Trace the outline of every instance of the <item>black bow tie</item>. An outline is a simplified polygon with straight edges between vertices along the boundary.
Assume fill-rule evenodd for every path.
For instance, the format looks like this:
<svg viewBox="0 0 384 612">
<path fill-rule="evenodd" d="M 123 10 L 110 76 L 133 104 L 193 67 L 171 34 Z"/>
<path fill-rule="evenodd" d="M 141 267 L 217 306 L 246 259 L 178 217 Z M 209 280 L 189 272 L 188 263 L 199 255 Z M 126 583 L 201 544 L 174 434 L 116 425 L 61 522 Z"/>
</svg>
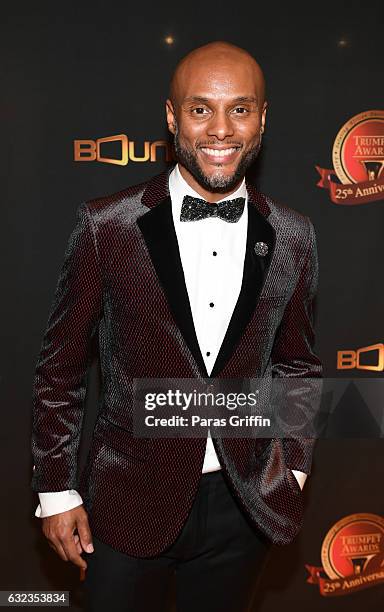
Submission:
<svg viewBox="0 0 384 612">
<path fill-rule="evenodd" d="M 233 223 L 238 221 L 243 212 L 245 201 L 245 197 L 240 197 L 230 200 L 226 200 L 216 203 L 209 203 L 202 199 L 186 195 L 183 199 L 180 217 L 180 221 L 194 221 L 209 217 L 218 217 L 225 221 Z"/>
</svg>

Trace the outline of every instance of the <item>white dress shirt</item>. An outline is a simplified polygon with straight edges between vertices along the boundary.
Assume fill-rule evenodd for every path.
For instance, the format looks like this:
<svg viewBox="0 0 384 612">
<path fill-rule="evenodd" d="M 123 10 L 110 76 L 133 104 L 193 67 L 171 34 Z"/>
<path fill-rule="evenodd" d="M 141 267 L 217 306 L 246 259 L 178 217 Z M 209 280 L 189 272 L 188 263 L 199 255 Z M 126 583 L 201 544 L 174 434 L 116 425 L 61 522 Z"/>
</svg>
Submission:
<svg viewBox="0 0 384 612">
<path fill-rule="evenodd" d="M 245 204 L 243 212 L 238 222 L 230 223 L 216 217 L 212 217 L 194 221 L 180 222 L 180 215 L 184 195 L 202 198 L 184 179 L 177 164 L 169 175 L 169 189 L 172 207 L 172 214 L 196 335 L 208 374 L 211 373 L 226 332 L 241 289 L 247 236 L 248 214 L 247 202 L 248 196 L 244 179 L 236 191 L 220 200 L 245 197 Z M 35 516 L 44 517 L 71 509 L 82 503 L 82 498 L 76 490 L 39 493 L 40 503 L 35 512 Z M 202 472 L 218 471 L 221 467 L 208 429 L 206 449 Z M 307 475 L 302 472 L 292 470 L 302 488 Z"/>
<path fill-rule="evenodd" d="M 172 204 L 172 214 L 195 329 L 197 338 L 208 375 L 211 373 L 226 332 L 241 289 L 246 243 L 248 214 L 247 205 L 247 192 L 244 178 L 242 183 L 234 193 L 220 200 L 245 197 L 244 212 L 236 223 L 229 223 L 217 217 L 212 217 L 190 222 L 181 222 L 180 218 L 183 196 L 188 195 L 202 199 L 201 195 L 194 191 L 183 178 L 177 164 L 169 177 L 169 187 Z M 221 469 L 208 429 L 207 447 L 202 471 L 206 472 Z"/>
</svg>

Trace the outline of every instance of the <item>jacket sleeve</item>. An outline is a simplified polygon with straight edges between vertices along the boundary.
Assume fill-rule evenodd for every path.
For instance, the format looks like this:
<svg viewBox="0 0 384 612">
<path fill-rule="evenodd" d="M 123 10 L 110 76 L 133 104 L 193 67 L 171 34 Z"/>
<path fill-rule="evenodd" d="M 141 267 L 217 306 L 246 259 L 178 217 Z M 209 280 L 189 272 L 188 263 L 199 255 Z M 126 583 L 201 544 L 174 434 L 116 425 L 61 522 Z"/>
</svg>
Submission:
<svg viewBox="0 0 384 612">
<path fill-rule="evenodd" d="M 287 425 L 286 429 L 297 433 L 281 440 L 286 466 L 291 469 L 310 474 L 315 437 L 306 437 L 306 433 L 312 433 L 321 394 L 322 363 L 314 351 L 315 336 L 314 331 L 314 301 L 316 296 L 318 281 L 318 258 L 315 231 L 312 223 L 307 216 L 309 228 L 304 260 L 297 284 L 284 312 L 272 350 L 272 377 L 277 378 L 284 378 L 284 381 L 278 381 L 284 394 L 278 393 L 284 399 L 279 409 L 280 415 Z M 298 381 L 297 378 L 306 380 Z"/>
<path fill-rule="evenodd" d="M 77 458 L 83 418 L 87 371 L 90 359 L 91 340 L 102 314 L 102 287 L 95 228 L 87 204 L 83 202 L 77 209 L 76 224 L 68 241 L 35 371 L 32 399 L 32 435 L 31 444 L 34 466 L 31 488 L 38 492 L 54 492 L 77 488 Z"/>
</svg>

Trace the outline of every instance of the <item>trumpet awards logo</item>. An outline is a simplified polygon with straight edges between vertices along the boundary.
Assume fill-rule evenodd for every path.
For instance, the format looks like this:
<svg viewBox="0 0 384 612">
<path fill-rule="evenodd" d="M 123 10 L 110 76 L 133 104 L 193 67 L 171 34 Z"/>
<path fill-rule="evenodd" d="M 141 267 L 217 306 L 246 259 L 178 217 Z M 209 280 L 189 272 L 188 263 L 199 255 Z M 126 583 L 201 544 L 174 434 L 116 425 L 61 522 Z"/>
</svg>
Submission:
<svg viewBox="0 0 384 612">
<path fill-rule="evenodd" d="M 318 584 L 321 596 L 339 596 L 344 595 L 383 583 L 384 583 L 384 518 L 374 514 L 366 513 L 348 515 L 337 522 L 327 533 L 322 544 L 321 553 L 322 567 L 305 565 L 310 575 L 307 579 L 308 584 Z"/>
<path fill-rule="evenodd" d="M 332 156 L 334 171 L 315 166 L 321 177 L 317 185 L 330 190 L 330 198 L 335 204 L 350 205 L 356 205 L 384 199 L 384 111 L 376 110 L 370 110 L 359 114 L 351 118 L 340 130 L 334 142 Z M 339 182 L 333 180 L 332 176 L 337 178 Z"/>
<path fill-rule="evenodd" d="M 90 162 L 97 161 L 110 164 L 126 166 L 129 161 L 134 162 L 156 162 L 160 159 L 164 159 L 167 162 L 173 160 L 173 152 L 170 143 L 164 140 L 150 141 L 145 141 L 138 146 L 135 142 L 128 139 L 127 135 L 123 134 L 118 134 L 92 140 L 88 139 L 78 140 L 74 140 L 74 161 L 79 162 Z M 117 155 L 113 157 L 107 155 L 103 152 L 107 146 L 111 145 L 117 147 Z"/>
</svg>

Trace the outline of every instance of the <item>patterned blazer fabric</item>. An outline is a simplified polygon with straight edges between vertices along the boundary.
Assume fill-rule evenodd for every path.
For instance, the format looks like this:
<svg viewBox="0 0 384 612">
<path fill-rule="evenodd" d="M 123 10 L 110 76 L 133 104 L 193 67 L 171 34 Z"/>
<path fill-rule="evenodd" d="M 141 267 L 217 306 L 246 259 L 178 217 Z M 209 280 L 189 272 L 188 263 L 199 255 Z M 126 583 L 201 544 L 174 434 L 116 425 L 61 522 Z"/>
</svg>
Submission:
<svg viewBox="0 0 384 612">
<path fill-rule="evenodd" d="M 32 451 L 35 467 L 31 484 L 34 491 L 43 492 L 78 489 L 83 499 L 93 533 L 112 547 L 132 556 L 155 556 L 174 542 L 188 515 L 200 480 L 206 442 L 206 438 L 134 438 L 133 433 L 133 378 L 195 378 L 209 383 L 225 378 L 322 378 L 322 366 L 314 351 L 313 304 L 318 282 L 318 263 L 314 228 L 308 217 L 274 202 L 247 182 L 249 218 L 243 280 L 240 295 L 213 370 L 208 377 L 196 337 L 173 223 L 168 186 L 169 170 L 146 182 L 109 196 L 83 202 L 77 209 L 77 221 L 68 242 L 36 367 L 33 391 Z M 247 516 L 273 543 L 290 544 L 302 526 L 303 494 L 291 470 L 311 471 L 314 439 L 222 438 L 212 430 L 212 439 L 226 479 Z M 101 404 L 85 469 L 78 475 L 78 455 L 91 343 L 94 334 L 98 334 L 103 387 Z M 258 257 L 253 246 L 259 241 L 268 244 L 268 253 Z"/>
</svg>

